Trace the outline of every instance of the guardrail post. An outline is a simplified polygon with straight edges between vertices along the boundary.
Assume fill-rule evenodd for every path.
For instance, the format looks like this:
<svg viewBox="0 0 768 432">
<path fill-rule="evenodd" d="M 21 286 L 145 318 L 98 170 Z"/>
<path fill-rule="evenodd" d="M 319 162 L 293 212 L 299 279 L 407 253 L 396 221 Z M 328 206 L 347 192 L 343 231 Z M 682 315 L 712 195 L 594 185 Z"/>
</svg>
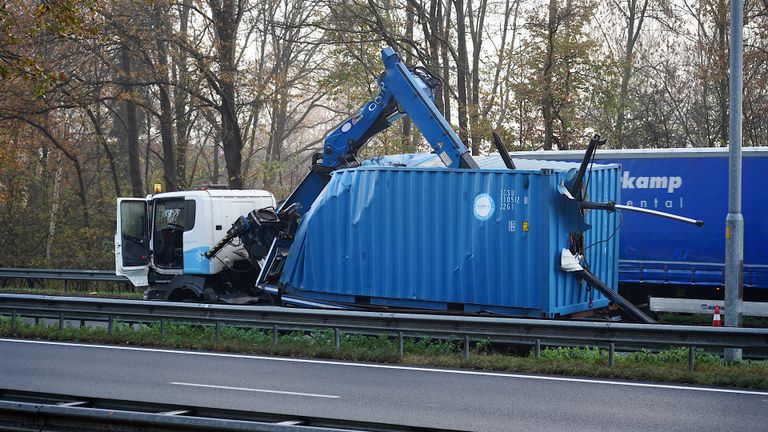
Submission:
<svg viewBox="0 0 768 432">
<path fill-rule="evenodd" d="M 114 325 L 113 321 L 113 317 L 110 313 L 110 315 L 108 315 L 108 335 L 112 337 L 114 328 L 113 330 Z"/>
<path fill-rule="evenodd" d="M 341 337 L 340 332 L 338 328 L 334 328 L 334 343 L 335 351 L 339 353 L 341 346 Z"/>
<path fill-rule="evenodd" d="M 11 312 L 11 325 L 10 323 L 11 333 L 14 334 L 15 334 L 16 330 L 16 313 L 15 309 L 12 309 Z"/>
<path fill-rule="evenodd" d="M 465 335 L 464 338 L 464 360 L 468 362 L 470 355 L 470 339 L 469 335 Z"/>
<path fill-rule="evenodd" d="M 220 341 L 221 333 L 221 323 L 218 321 L 216 321 L 215 324 L 215 341 L 218 342 Z"/>
<path fill-rule="evenodd" d="M 398 355 L 401 360 L 404 356 L 404 334 L 402 331 L 398 332 Z"/>
<path fill-rule="evenodd" d="M 273 327 L 272 331 L 273 335 L 273 349 L 275 349 L 275 351 L 278 347 L 278 328 L 277 324 L 274 324 Z"/>
<path fill-rule="evenodd" d="M 615 345 L 612 341 L 609 345 L 609 368 L 613 368 L 615 364 Z"/>
<path fill-rule="evenodd" d="M 166 322 L 164 317 L 161 317 L 160 320 L 160 335 L 162 341 L 165 338 L 166 334 Z"/>
<path fill-rule="evenodd" d="M 690 373 L 694 373 L 695 363 L 695 348 L 697 348 L 693 345 L 689 347 L 688 360 L 688 369 Z"/>
<path fill-rule="evenodd" d="M 59 312 L 59 330 L 63 330 L 64 328 L 64 314 L 63 312 Z"/>
<path fill-rule="evenodd" d="M 541 350 L 541 341 L 540 339 L 536 339 L 535 342 L 534 351 L 534 355 L 536 359 L 540 358 Z"/>
</svg>

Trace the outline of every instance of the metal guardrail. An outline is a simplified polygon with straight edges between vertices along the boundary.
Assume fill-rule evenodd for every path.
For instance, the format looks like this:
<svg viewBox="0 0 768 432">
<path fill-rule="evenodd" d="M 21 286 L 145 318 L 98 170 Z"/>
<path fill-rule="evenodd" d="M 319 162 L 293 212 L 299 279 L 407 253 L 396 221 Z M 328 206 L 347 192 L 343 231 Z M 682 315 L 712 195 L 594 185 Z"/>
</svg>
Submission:
<svg viewBox="0 0 768 432">
<path fill-rule="evenodd" d="M 250 411 L 229 410 L 203 407 L 139 402 L 111 399 L 86 398 L 74 396 L 0 389 L 0 430 L 39 431 L 64 431 L 101 432 L 107 430 L 115 432 L 143 432 L 148 430 L 160 432 L 235 431 L 248 432 L 330 432 L 370 431 L 393 432 L 397 431 L 434 432 L 445 430 L 441 429 L 306 416 L 298 416 Z"/>
<path fill-rule="evenodd" d="M 58 269 L 13 268 L 0 268 L 0 279 L 31 279 L 35 280 L 40 279 L 63 280 L 98 281 L 123 282 L 128 282 L 128 279 L 123 276 L 116 275 L 113 271 L 105 270 Z"/>
<path fill-rule="evenodd" d="M 434 315 L 429 314 L 370 312 L 288 308 L 272 306 L 245 306 L 68 297 L 34 295 L 0 294 L 0 310 L 20 315 L 35 312 L 44 312 L 62 319 L 79 319 L 98 318 L 102 320 L 147 321 L 175 320 L 204 322 L 212 324 L 239 324 L 286 329 L 300 329 L 331 328 L 344 330 L 415 335 L 448 335 L 495 339 L 516 338 L 534 343 L 538 340 L 576 341 L 605 346 L 616 343 L 648 347 L 663 346 L 692 346 L 718 348 L 734 347 L 768 349 L 768 329 L 636 324 L 600 321 L 577 321 L 492 317 Z"/>
</svg>

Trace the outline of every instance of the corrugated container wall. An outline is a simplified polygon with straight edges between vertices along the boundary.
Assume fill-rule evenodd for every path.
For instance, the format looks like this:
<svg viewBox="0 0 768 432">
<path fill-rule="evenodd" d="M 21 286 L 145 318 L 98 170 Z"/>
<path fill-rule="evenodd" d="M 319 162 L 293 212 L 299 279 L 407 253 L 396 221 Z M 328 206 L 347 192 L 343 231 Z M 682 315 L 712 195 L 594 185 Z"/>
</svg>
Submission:
<svg viewBox="0 0 768 432">
<path fill-rule="evenodd" d="M 368 161 L 358 168 L 337 171 L 301 222 L 281 279 L 284 290 L 290 294 L 325 300 L 403 307 L 492 312 L 512 315 L 557 316 L 607 306 L 608 300 L 559 268 L 561 250 L 569 247 L 569 234 L 584 231 L 587 227 L 576 203 L 568 200 L 558 192 L 559 182 L 568 182 L 576 174 L 578 163 L 515 160 L 519 169 L 507 170 L 498 157 L 477 158 L 480 170 L 462 170 L 441 168 L 435 155 L 401 155 Z M 617 216 L 603 211 L 591 211 L 586 220 L 593 228 L 585 232 L 588 264 L 593 272 L 615 290 L 617 282 L 618 252 Z M 619 200 L 619 167 L 615 165 L 595 165 L 589 173 L 588 194 L 591 201 Z"/>
</svg>

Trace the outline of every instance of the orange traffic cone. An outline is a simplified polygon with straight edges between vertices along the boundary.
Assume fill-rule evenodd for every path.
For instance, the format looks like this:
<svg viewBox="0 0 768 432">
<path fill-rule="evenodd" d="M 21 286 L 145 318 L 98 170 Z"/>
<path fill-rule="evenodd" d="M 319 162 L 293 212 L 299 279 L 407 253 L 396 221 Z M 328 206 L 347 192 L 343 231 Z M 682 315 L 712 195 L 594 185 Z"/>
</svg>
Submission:
<svg viewBox="0 0 768 432">
<path fill-rule="evenodd" d="M 714 327 L 720 327 L 722 326 L 719 305 L 715 305 L 713 318 L 712 325 Z"/>
</svg>

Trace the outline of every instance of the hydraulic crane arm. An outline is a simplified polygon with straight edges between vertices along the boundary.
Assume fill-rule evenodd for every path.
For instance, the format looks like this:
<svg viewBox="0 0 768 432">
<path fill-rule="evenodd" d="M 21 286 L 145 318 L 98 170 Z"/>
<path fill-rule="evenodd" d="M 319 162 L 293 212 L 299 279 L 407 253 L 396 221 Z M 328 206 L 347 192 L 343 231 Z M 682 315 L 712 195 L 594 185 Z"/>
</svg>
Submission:
<svg viewBox="0 0 768 432">
<path fill-rule="evenodd" d="M 354 164 L 357 152 L 370 138 L 387 128 L 404 115 L 408 115 L 446 166 L 457 168 L 477 168 L 477 165 L 464 145 L 434 104 L 433 99 L 433 90 L 440 84 L 439 80 L 426 69 L 421 67 L 408 68 L 391 48 L 387 47 L 380 52 L 386 69 L 377 81 L 380 91 L 374 99 L 365 104 L 358 114 L 348 119 L 326 137 L 322 156 L 322 165 L 333 168 Z"/>
<path fill-rule="evenodd" d="M 300 204 L 299 215 L 303 215 L 309 208 L 328 182 L 332 171 L 341 168 L 358 166 L 357 153 L 369 139 L 386 129 L 404 115 L 408 115 L 445 165 L 449 167 L 475 169 L 479 167 L 461 140 L 434 104 L 434 89 L 439 86 L 440 80 L 423 67 L 407 67 L 392 48 L 386 47 L 380 52 L 386 69 L 377 80 L 380 91 L 376 97 L 366 103 L 358 113 L 341 123 L 336 129 L 329 133 L 324 141 L 323 151 L 313 157 L 313 165 L 310 172 L 301 183 L 277 210 L 295 203 Z"/>
</svg>

